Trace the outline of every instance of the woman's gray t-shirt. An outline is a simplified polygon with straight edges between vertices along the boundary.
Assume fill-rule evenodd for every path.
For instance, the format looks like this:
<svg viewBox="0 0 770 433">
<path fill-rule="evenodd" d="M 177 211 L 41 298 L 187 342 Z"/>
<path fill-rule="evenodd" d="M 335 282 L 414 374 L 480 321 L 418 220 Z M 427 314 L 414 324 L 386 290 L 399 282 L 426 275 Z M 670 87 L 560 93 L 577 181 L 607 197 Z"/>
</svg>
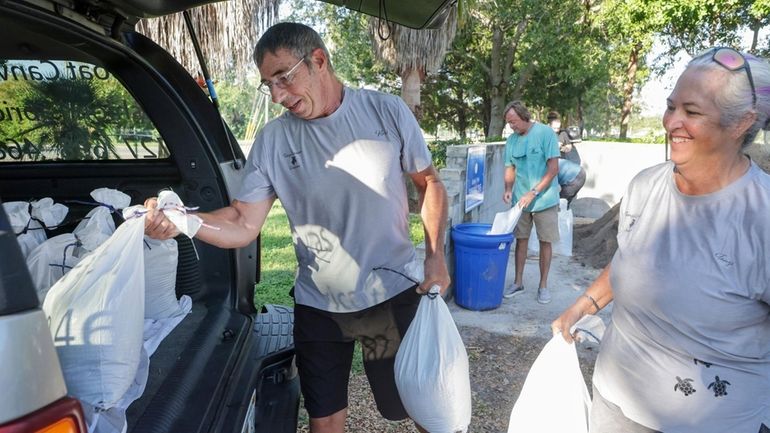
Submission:
<svg viewBox="0 0 770 433">
<path fill-rule="evenodd" d="M 297 303 L 332 312 L 354 312 L 370 307 L 393 297 L 422 279 L 408 230 L 408 203 L 403 174 L 422 171 L 432 165 L 431 156 L 415 118 L 400 98 L 374 91 L 345 88 L 341 106 L 329 116 L 311 120 L 300 119 L 287 112 L 265 126 L 257 136 L 248 158 L 245 181 L 237 199 L 246 202 L 256 202 L 275 197 L 279 197 L 289 219 L 298 266 L 295 282 L 295 299 Z"/>
<path fill-rule="evenodd" d="M 619 406 L 627 417 L 645 426 L 668 433 L 698 432 L 755 433 L 770 417 L 770 240 L 770 177 L 753 164 L 744 176 L 716 193 L 698 196 L 683 195 L 676 187 L 672 162 L 667 162 L 642 171 L 632 181 L 621 205 L 618 233 L 618 248 L 611 265 L 610 278 L 614 296 L 612 322 L 604 336 L 595 368 L 594 384 L 605 399 Z"/>
</svg>

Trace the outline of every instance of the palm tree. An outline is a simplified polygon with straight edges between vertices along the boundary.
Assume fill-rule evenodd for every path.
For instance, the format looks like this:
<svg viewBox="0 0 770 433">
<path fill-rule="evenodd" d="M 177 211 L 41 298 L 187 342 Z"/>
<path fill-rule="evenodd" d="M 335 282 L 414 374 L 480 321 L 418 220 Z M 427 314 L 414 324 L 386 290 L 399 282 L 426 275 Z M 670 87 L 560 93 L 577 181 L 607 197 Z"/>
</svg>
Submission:
<svg viewBox="0 0 770 433">
<path fill-rule="evenodd" d="M 30 157 L 35 160 L 46 158 L 73 160 L 110 159 L 116 153 L 113 138 L 118 131 L 134 124 L 130 117 L 132 112 L 125 102 L 128 97 L 124 90 L 113 81 L 102 83 L 97 80 L 77 79 L 51 80 L 32 82 L 19 91 L 20 105 L 37 115 L 27 128 L 18 132 L 14 139 L 24 140 L 27 147 L 36 142 L 44 152 L 31 153 Z"/>
<path fill-rule="evenodd" d="M 252 52 L 260 34 L 277 20 L 280 0 L 231 0 L 202 6 L 190 10 L 192 21 L 204 56 L 212 77 L 224 77 L 227 72 L 239 78 L 245 77 L 247 71 L 254 70 Z M 141 19 L 136 26 L 137 30 L 163 47 L 187 69 L 193 76 L 197 76 L 201 69 L 188 33 L 182 13 L 150 19 Z"/>
<path fill-rule="evenodd" d="M 374 51 L 378 59 L 382 61 L 401 77 L 402 83 L 401 96 L 419 121 L 422 117 L 420 91 L 423 82 L 427 74 L 437 72 L 443 61 L 445 54 L 451 45 L 457 31 L 457 7 L 453 6 L 444 22 L 439 28 L 417 30 L 394 24 L 372 17 L 369 22 L 369 29 Z"/>
</svg>

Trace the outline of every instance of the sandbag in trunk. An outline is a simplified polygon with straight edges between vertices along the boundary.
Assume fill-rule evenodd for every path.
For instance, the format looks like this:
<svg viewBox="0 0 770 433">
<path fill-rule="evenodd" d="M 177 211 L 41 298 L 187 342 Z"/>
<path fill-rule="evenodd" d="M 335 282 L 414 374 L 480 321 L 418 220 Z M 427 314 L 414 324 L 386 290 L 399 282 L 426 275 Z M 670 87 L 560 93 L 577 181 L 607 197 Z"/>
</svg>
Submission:
<svg viewBox="0 0 770 433">
<path fill-rule="evenodd" d="M 82 248 L 81 242 L 71 233 L 65 233 L 49 239 L 36 247 L 28 256 L 26 262 L 39 299 L 42 305 L 49 290 L 56 282 L 77 265 L 88 252 Z"/>
<path fill-rule="evenodd" d="M 177 242 L 173 239 L 159 241 L 145 236 L 144 245 L 145 283 L 145 319 L 162 319 L 171 317 L 180 313 L 180 305 L 175 292 L 178 258 Z"/>
<path fill-rule="evenodd" d="M 93 251 L 115 232 L 115 224 L 112 218 L 112 214 L 130 205 L 130 196 L 117 190 L 108 188 L 99 188 L 94 190 L 90 194 L 95 201 L 96 207 L 90 211 L 76 227 L 73 232 L 81 242 L 86 250 Z"/>
<path fill-rule="evenodd" d="M 64 219 L 68 212 L 68 208 L 61 204 L 55 203 L 51 198 L 47 197 L 36 201 L 26 202 L 19 201 L 3 203 L 4 209 L 9 218 L 12 227 L 24 256 L 28 257 L 35 248 L 47 240 L 46 228 L 52 228 L 58 226 Z"/>
<path fill-rule="evenodd" d="M 144 234 L 144 216 L 128 220 L 120 226 L 110 238 L 85 258 L 51 288 L 43 304 L 43 309 L 47 316 L 69 394 L 99 410 L 109 409 L 119 401 L 130 387 L 136 375 L 142 349 L 145 293 L 143 244 Z"/>
</svg>

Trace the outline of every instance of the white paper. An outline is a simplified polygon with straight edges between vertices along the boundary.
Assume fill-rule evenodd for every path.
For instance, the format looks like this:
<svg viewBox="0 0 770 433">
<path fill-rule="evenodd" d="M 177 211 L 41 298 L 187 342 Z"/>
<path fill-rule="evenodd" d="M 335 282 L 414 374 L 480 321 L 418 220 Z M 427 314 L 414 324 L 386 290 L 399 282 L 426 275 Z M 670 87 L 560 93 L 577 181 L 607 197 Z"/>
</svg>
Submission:
<svg viewBox="0 0 770 433">
<path fill-rule="evenodd" d="M 491 230 L 487 233 L 491 235 L 500 234 L 505 234 L 512 233 L 523 211 L 517 203 L 509 211 L 499 212 L 495 215 Z"/>
</svg>

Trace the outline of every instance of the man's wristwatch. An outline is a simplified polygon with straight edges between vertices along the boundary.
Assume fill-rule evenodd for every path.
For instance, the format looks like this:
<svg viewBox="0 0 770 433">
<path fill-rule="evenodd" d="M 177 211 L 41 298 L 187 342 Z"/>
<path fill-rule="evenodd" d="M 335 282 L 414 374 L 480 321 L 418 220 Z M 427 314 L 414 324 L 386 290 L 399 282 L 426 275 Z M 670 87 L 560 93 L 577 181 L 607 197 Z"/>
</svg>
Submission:
<svg viewBox="0 0 770 433">
<path fill-rule="evenodd" d="M 532 188 L 531 191 L 532 192 L 535 194 L 535 197 L 538 197 L 540 193 L 538 192 L 536 188 Z"/>
</svg>

